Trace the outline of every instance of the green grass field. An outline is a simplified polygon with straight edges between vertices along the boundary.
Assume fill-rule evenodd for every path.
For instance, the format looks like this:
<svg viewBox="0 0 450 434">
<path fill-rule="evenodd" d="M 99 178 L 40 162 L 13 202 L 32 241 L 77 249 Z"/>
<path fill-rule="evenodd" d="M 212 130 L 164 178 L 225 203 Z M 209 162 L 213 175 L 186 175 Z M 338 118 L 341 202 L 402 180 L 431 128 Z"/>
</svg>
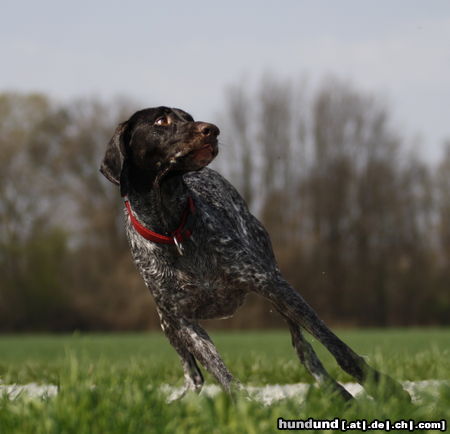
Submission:
<svg viewBox="0 0 450 434">
<path fill-rule="evenodd" d="M 0 380 L 2 384 L 49 383 L 61 386 L 57 397 L 32 399 L 24 395 L 14 400 L 0 396 L 0 433 L 178 433 L 254 433 L 277 432 L 277 418 L 292 419 L 333 419 L 337 417 L 348 420 L 389 420 L 412 419 L 416 421 L 450 419 L 450 389 L 448 384 L 422 396 L 419 402 L 412 404 L 403 402 L 394 397 L 379 401 L 364 397 L 359 398 L 351 404 L 346 404 L 316 388 L 311 389 L 306 400 L 286 399 L 267 406 L 239 395 L 233 400 L 223 393 L 213 397 L 190 395 L 179 401 L 167 405 L 166 396 L 159 390 L 162 384 L 183 385 L 182 371 L 178 358 L 162 334 L 152 334 L 70 335 L 56 336 L 46 335 L 0 336 Z M 409 329 L 405 330 L 375 330 L 339 331 L 339 335 L 375 367 L 401 381 L 412 381 L 433 379 L 450 380 L 450 329 Z M 312 381 L 298 360 L 290 344 L 290 338 L 287 330 L 268 332 L 210 333 L 230 370 L 245 385 L 285 384 Z M 334 361 L 322 347 L 313 343 L 329 371 L 340 381 L 348 382 L 352 379 L 339 369 Z M 205 375 L 207 383 L 215 383 L 211 376 Z"/>
</svg>

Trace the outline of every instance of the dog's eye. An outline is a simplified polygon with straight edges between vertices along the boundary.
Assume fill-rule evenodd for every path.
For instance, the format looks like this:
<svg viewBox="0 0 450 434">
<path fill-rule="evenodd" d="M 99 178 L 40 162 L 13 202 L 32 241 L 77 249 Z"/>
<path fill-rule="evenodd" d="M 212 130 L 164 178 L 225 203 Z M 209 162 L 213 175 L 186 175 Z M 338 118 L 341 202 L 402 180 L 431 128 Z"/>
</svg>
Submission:
<svg viewBox="0 0 450 434">
<path fill-rule="evenodd" d="M 155 120 L 154 125 L 162 126 L 166 126 L 169 125 L 169 122 L 167 117 L 165 116 L 161 116 Z"/>
</svg>

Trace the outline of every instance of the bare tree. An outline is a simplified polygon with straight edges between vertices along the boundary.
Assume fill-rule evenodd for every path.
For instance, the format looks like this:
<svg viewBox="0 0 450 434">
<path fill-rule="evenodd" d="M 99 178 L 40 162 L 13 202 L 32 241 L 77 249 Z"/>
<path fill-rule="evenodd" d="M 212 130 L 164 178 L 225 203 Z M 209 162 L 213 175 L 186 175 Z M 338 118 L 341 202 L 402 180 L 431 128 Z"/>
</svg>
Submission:
<svg viewBox="0 0 450 434">
<path fill-rule="evenodd" d="M 287 277 L 329 321 L 348 324 L 375 325 L 449 324 L 448 288 L 450 283 L 450 144 L 436 167 L 429 167 L 403 148 L 404 141 L 392 124 L 388 109 L 380 100 L 339 79 L 328 77 L 317 88 L 267 75 L 253 86 L 239 84 L 228 88 L 221 122 L 222 138 L 221 154 L 216 165 L 243 194 L 253 212 L 263 220 L 270 233 L 280 266 Z M 134 269 L 123 234 L 122 205 L 116 189 L 99 175 L 98 168 L 105 146 L 116 124 L 138 108 L 134 102 L 119 100 L 105 103 L 95 98 L 58 103 L 42 95 L 0 94 L 0 274 L 0 330 L 130 329 L 156 327 L 158 323 L 150 297 Z M 246 305 L 238 316 L 223 323 L 222 327 L 275 327 L 281 321 L 268 304 L 258 299 Z"/>
<path fill-rule="evenodd" d="M 280 264 L 286 274 L 329 319 L 369 325 L 408 324 L 415 321 L 428 321 L 428 314 L 420 309 L 425 301 L 431 306 L 434 295 L 424 297 L 425 287 L 430 295 L 429 286 L 436 274 L 432 240 L 435 210 L 433 188 L 428 168 L 402 149 L 402 139 L 392 126 L 386 105 L 373 96 L 358 90 L 346 82 L 329 76 L 315 92 L 295 92 L 292 84 L 266 76 L 254 95 L 246 98 L 260 113 L 253 119 L 252 152 L 259 157 L 259 164 L 252 167 L 261 181 L 257 191 L 262 204 L 260 215 L 269 229 Z M 234 118 L 244 119 L 236 108 Z M 305 106 L 299 110 L 299 98 Z M 447 215 L 444 206 L 440 215 Z M 413 301 L 406 302 L 412 295 Z M 232 120 L 227 127 L 233 127 Z"/>
</svg>

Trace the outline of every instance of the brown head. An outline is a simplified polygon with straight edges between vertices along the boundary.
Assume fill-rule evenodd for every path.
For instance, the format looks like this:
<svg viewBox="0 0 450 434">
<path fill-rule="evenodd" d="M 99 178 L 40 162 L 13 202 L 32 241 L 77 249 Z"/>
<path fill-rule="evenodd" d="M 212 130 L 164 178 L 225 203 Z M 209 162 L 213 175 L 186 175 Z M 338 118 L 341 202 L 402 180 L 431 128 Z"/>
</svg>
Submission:
<svg viewBox="0 0 450 434">
<path fill-rule="evenodd" d="M 159 179 L 162 174 L 184 173 L 201 169 L 210 163 L 218 153 L 218 142 L 217 138 L 220 132 L 217 126 L 210 123 L 194 121 L 191 115 L 179 109 L 161 106 L 142 110 L 132 115 L 129 120 L 118 125 L 114 134 L 107 146 L 105 155 L 100 170 L 106 178 L 117 185 L 121 185 L 121 177 L 125 166 L 130 170 L 136 172 L 148 179 Z"/>
</svg>

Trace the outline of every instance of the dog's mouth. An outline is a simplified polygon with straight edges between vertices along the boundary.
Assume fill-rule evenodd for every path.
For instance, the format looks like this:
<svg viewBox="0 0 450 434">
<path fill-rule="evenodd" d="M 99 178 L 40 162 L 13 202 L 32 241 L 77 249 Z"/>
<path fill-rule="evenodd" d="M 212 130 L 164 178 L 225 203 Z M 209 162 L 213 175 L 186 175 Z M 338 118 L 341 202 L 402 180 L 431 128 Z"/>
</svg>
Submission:
<svg viewBox="0 0 450 434">
<path fill-rule="evenodd" d="M 194 150 L 189 153 L 192 157 L 195 160 L 201 162 L 199 161 L 204 161 L 208 160 L 210 161 L 214 158 L 217 153 L 217 146 L 214 147 L 212 144 L 208 143 L 198 149 Z"/>
<path fill-rule="evenodd" d="M 208 142 L 183 144 L 170 160 L 170 164 L 172 167 L 172 171 L 194 171 L 199 170 L 211 163 L 218 153 L 218 144 L 217 140 L 208 140 Z"/>
<path fill-rule="evenodd" d="M 217 156 L 218 152 L 218 147 L 217 142 L 207 142 L 209 143 L 204 143 L 194 149 L 189 150 L 184 156 L 184 160 L 197 168 L 201 168 L 206 166 Z"/>
</svg>

